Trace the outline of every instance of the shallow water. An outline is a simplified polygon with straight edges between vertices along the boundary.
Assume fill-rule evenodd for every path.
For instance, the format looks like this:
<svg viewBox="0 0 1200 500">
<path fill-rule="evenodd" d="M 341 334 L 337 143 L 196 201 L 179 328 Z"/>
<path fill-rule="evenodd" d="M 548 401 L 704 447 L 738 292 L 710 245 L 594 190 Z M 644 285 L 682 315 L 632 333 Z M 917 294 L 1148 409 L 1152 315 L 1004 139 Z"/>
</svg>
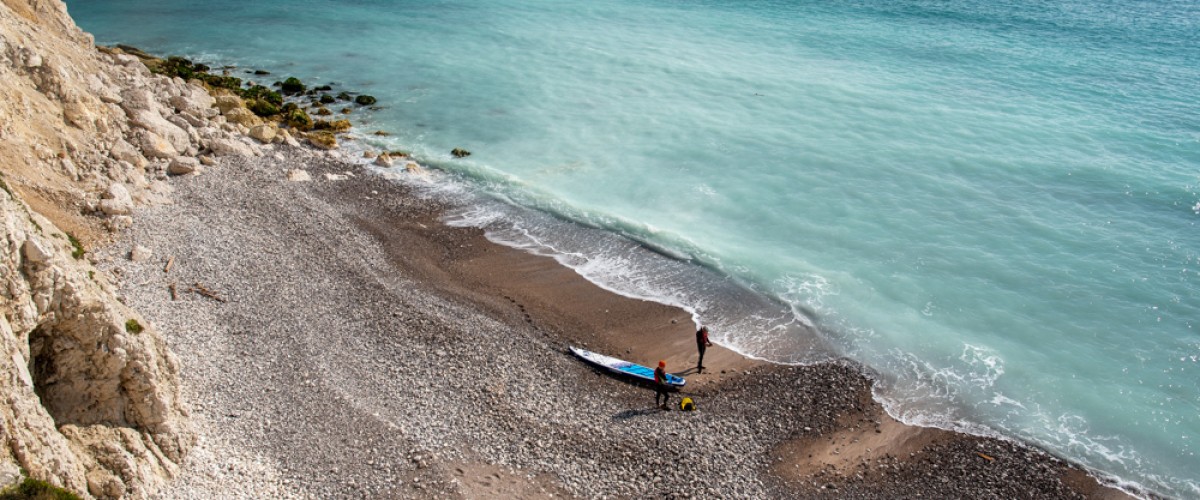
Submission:
<svg viewBox="0 0 1200 500">
<path fill-rule="evenodd" d="M 1116 478 L 1173 496 L 1200 497 L 1200 333 L 1196 329 L 1200 200 L 1200 5 L 1194 1 L 986 2 L 979 1 L 713 2 L 396 1 L 68 1 L 70 13 L 102 43 L 128 43 L 150 51 L 273 71 L 272 80 L 290 76 L 376 95 L 383 109 L 355 112 L 368 128 L 389 130 L 392 138 L 363 138 L 374 147 L 406 148 L 488 201 L 463 210 L 454 223 L 485 225 L 495 238 L 556 257 L 611 289 L 686 307 L 714 330 L 714 339 L 755 357 L 782 362 L 810 362 L 832 352 L 858 359 L 880 372 L 879 398 L 904 420 L 1022 438 Z M 473 151 L 469 159 L 450 159 L 455 146 Z M 819 328 L 819 339 L 807 336 L 805 324 Z"/>
</svg>

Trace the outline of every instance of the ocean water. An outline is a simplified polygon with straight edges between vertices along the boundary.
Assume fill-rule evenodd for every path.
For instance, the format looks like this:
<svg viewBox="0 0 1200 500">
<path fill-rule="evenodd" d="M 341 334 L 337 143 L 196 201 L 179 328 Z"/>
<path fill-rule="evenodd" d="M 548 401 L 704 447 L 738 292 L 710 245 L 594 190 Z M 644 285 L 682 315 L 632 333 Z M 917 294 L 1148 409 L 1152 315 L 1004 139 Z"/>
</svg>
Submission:
<svg viewBox="0 0 1200 500">
<path fill-rule="evenodd" d="M 472 200 L 450 222 L 485 227 L 495 240 L 552 256 L 611 290 L 683 306 L 714 331 L 714 339 L 748 355 L 788 364 L 848 355 L 870 367 L 881 381 L 876 396 L 903 421 L 1024 439 L 1124 484 L 1171 496 L 1200 499 L 1200 44 L 1200 4 L 1193 0 L 1013 0 L 691 1 L 408 0 L 208 2 L 68 0 L 70 14 L 102 44 L 122 43 L 208 62 L 272 71 L 263 83 L 290 76 L 378 96 L 380 109 L 355 111 L 363 130 L 386 129 L 391 137 L 363 136 L 349 148 L 404 148 L 437 169 L 437 190 Z M 456 146 L 473 151 L 467 159 L 449 157 Z"/>
</svg>

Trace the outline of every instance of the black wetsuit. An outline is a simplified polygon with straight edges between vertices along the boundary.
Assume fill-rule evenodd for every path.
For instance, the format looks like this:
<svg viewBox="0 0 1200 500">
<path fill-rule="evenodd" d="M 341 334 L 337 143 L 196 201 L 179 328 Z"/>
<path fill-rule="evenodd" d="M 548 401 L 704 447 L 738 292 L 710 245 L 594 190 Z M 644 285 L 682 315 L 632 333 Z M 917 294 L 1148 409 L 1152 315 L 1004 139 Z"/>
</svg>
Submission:
<svg viewBox="0 0 1200 500">
<path fill-rule="evenodd" d="M 656 404 L 664 406 L 669 402 L 669 387 L 666 380 L 666 373 L 663 367 L 656 368 L 654 373 L 656 397 Z M 659 403 L 660 397 L 662 402 Z"/>
<path fill-rule="evenodd" d="M 699 356 L 699 360 L 697 366 L 697 372 L 700 372 L 704 368 L 703 361 L 707 346 L 711 345 L 708 339 L 708 334 L 706 329 L 702 328 L 696 332 L 696 339 Z"/>
</svg>

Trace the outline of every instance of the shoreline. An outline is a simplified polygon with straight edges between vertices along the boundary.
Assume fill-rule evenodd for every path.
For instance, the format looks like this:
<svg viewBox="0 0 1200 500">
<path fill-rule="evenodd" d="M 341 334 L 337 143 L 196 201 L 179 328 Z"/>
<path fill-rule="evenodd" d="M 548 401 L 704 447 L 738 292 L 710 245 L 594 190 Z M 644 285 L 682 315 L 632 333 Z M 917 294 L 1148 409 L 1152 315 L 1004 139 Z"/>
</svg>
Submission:
<svg viewBox="0 0 1200 500">
<path fill-rule="evenodd" d="M 181 477 L 161 497 L 201 497 L 229 492 L 229 482 L 255 476 L 254 491 L 286 497 L 367 495 L 488 497 L 715 496 L 804 497 L 829 494 L 865 498 L 924 492 L 943 495 L 1006 494 L 1041 497 L 1121 498 L 1125 495 L 1040 450 L 1008 442 L 898 424 L 871 399 L 870 382 L 857 365 L 843 361 L 800 367 L 770 365 L 715 346 L 705 358 L 710 371 L 698 376 L 679 369 L 694 364 L 693 323 L 685 310 L 610 293 L 554 260 L 487 241 L 480 229 L 448 227 L 439 219 L 446 206 L 414 197 L 406 187 L 364 169 L 305 149 L 268 146 L 268 159 L 225 159 L 202 175 L 179 178 L 175 205 L 149 209 L 110 251 L 110 262 L 124 278 L 123 293 L 161 329 L 181 359 L 183 384 L 204 437 Z M 652 391 L 598 373 L 565 352 L 572 344 L 648 365 L 665 358 L 669 370 L 690 379 L 684 392 L 700 406 L 697 413 L 652 410 Z M 173 302 L 164 291 L 167 279 L 202 282 L 230 302 L 222 303 L 193 296 Z M 120 257 L 134 243 L 154 248 L 152 263 L 133 263 Z M 312 170 L 313 183 L 288 183 L 287 168 Z M 662 461 L 661 454 L 679 462 L 678 470 L 644 474 Z M 245 446 L 224 469 L 217 465 L 234 444 Z M 167 255 L 180 259 L 170 276 L 161 269 Z M 932 483 L 923 475 L 935 471 L 945 479 Z M 662 428 L 674 429 L 672 439 L 662 439 Z M 363 439 L 345 440 L 348 427 Z M 323 177 L 350 174 L 344 181 Z"/>
</svg>

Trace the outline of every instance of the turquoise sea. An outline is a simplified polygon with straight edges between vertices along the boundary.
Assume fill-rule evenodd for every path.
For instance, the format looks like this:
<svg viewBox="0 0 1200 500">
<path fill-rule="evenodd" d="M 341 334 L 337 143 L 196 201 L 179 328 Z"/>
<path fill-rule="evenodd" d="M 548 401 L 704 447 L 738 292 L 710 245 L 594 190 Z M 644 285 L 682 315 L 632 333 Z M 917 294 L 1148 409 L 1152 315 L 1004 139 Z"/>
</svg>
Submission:
<svg viewBox="0 0 1200 500">
<path fill-rule="evenodd" d="M 450 222 L 486 227 L 493 239 L 552 256 L 613 291 L 685 306 L 713 330 L 714 339 L 753 357 L 801 364 L 841 354 L 869 365 L 881 382 L 876 396 L 903 421 L 1026 440 L 1126 485 L 1174 497 L 1200 498 L 1200 67 L 1200 2 L 1193 0 L 847 0 L 680 1 L 428 0 L 287 1 L 67 0 L 72 17 L 103 44 L 126 43 L 160 54 L 181 54 L 209 63 L 272 71 L 261 83 L 290 76 L 378 96 L 380 109 L 356 112 L 364 130 L 387 129 L 388 139 L 365 135 L 355 147 L 408 149 L 439 171 L 436 192 L 470 201 Z M 448 152 L 458 146 L 475 154 L 456 161 Z"/>
</svg>

